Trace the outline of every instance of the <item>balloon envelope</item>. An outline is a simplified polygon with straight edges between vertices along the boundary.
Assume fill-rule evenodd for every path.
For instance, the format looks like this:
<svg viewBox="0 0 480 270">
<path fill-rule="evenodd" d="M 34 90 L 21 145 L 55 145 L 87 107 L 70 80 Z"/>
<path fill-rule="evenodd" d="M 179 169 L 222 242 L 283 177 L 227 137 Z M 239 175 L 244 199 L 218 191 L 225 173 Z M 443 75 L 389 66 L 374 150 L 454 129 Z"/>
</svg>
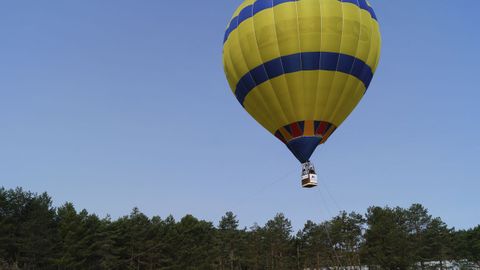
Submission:
<svg viewBox="0 0 480 270">
<path fill-rule="evenodd" d="M 363 97 L 371 81 L 379 61 L 381 42 L 379 27 L 375 13 L 367 0 L 246 0 L 236 10 L 226 30 L 223 51 L 223 60 L 226 77 L 233 92 L 239 102 L 251 116 L 286 145 L 300 162 L 307 162 L 319 144 L 326 142 L 329 137 L 344 121 Z"/>
</svg>

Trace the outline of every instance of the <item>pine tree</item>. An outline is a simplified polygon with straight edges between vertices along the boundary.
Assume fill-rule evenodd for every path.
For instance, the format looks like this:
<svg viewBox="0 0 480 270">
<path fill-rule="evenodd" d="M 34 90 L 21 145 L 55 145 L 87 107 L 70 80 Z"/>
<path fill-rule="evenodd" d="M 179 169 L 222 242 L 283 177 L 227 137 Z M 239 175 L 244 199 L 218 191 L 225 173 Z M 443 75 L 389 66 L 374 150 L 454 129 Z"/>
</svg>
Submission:
<svg viewBox="0 0 480 270">
<path fill-rule="evenodd" d="M 334 217 L 330 223 L 330 235 L 333 246 L 335 250 L 334 254 L 337 258 L 337 262 L 342 266 L 352 266 L 360 264 L 358 252 L 363 239 L 362 236 L 362 232 L 365 220 L 362 215 L 353 212 L 349 214 L 345 212 L 341 212 L 338 216 Z"/>
<path fill-rule="evenodd" d="M 67 203 L 57 209 L 57 214 L 58 232 L 60 240 L 57 245 L 56 249 L 58 254 L 55 260 L 55 264 L 61 269 L 74 269 L 80 266 L 78 258 L 79 249 L 78 244 L 81 232 L 81 223 L 76 211 L 72 203 Z"/>
<path fill-rule="evenodd" d="M 468 235 L 468 239 L 470 252 L 469 259 L 474 262 L 480 267 L 480 226 L 477 226 L 477 227 L 469 231 Z"/>
<path fill-rule="evenodd" d="M 264 238 L 263 229 L 256 223 L 247 230 L 244 230 L 244 233 L 242 235 L 242 240 L 245 244 L 241 251 L 240 263 L 243 267 L 240 269 L 265 269 L 264 264 L 265 262 L 263 258 L 265 249 L 264 246 Z"/>
<path fill-rule="evenodd" d="M 295 255 L 293 244 L 293 240 L 291 236 L 292 230 L 292 226 L 290 221 L 284 215 L 280 213 L 275 216 L 272 220 L 267 221 L 265 228 L 265 234 L 266 240 L 269 246 L 268 248 L 270 255 L 267 261 L 269 269 L 292 269 L 296 264 L 294 259 Z"/>
<path fill-rule="evenodd" d="M 119 259 L 117 255 L 115 243 L 114 238 L 115 231 L 112 229 L 110 217 L 107 217 L 99 221 L 99 223 L 96 228 L 94 240 L 94 244 L 96 255 L 96 262 L 92 265 L 96 265 L 94 269 L 114 269 L 119 263 Z"/>
<path fill-rule="evenodd" d="M 227 212 L 221 219 L 219 223 L 218 230 L 219 259 L 219 266 L 221 270 L 228 269 L 233 270 L 238 263 L 239 260 L 238 255 L 241 244 L 241 233 L 238 229 L 239 222 L 236 216 L 231 212 Z"/>
<path fill-rule="evenodd" d="M 425 268 L 425 261 L 430 260 L 429 256 L 428 251 L 426 247 L 428 243 L 425 235 L 428 227 L 432 221 L 432 216 L 428 214 L 428 210 L 419 204 L 413 204 L 406 212 L 407 225 L 410 236 L 411 242 L 412 255 L 415 261 L 420 263 L 421 269 L 424 270 Z"/>
<path fill-rule="evenodd" d="M 319 269 L 325 267 L 335 266 L 334 258 L 333 246 L 329 236 L 330 232 L 330 226 L 328 222 L 325 222 L 321 224 L 316 224 L 312 221 L 308 221 L 304 226 L 303 230 L 298 233 L 296 237 L 300 239 L 301 247 L 301 262 L 302 268 Z"/>
<path fill-rule="evenodd" d="M 111 239 L 115 242 L 116 249 L 113 255 L 118 257 L 119 264 L 116 268 L 120 269 L 145 269 L 148 264 L 148 260 L 146 254 L 150 244 L 148 233 L 151 225 L 149 218 L 140 212 L 138 208 L 134 208 L 129 216 L 122 217 L 112 224 L 115 236 Z"/>
<path fill-rule="evenodd" d="M 9 204 L 6 190 L 2 187 L 0 190 L 0 263 L 7 264 L 8 259 L 10 259 L 9 248 L 11 247 L 13 240 L 11 235 L 13 230 L 13 225 L 9 219 L 9 212 L 8 214 Z"/>
<path fill-rule="evenodd" d="M 441 270 L 444 269 L 444 261 L 452 258 L 452 249 L 453 243 L 452 230 L 448 228 L 446 224 L 439 218 L 434 218 L 431 222 L 427 227 L 425 233 L 425 247 L 429 257 L 431 260 L 439 262 L 439 267 Z"/>
<path fill-rule="evenodd" d="M 214 253 L 215 249 L 215 237 L 213 224 L 205 221 L 201 221 L 190 215 L 183 217 L 180 222 L 176 224 L 177 236 L 177 243 L 175 252 L 176 258 L 174 267 L 168 268 L 169 269 L 211 269 L 215 267 L 215 261 L 218 255 Z"/>
<path fill-rule="evenodd" d="M 56 229 L 54 221 L 55 212 L 52 206 L 51 198 L 45 193 L 39 195 L 28 192 L 25 192 L 21 189 L 7 191 L 7 205 L 10 205 L 9 222 L 11 225 L 9 235 L 7 239 L 7 251 L 13 263 L 24 269 L 35 269 L 37 268 L 50 269 L 51 263 L 53 259 L 52 254 L 55 244 Z"/>
<path fill-rule="evenodd" d="M 367 216 L 367 220 L 368 228 L 365 234 L 365 243 L 362 248 L 362 252 L 365 258 L 365 262 L 370 265 L 378 265 L 384 269 L 394 270 L 404 270 L 411 266 L 415 261 L 412 256 L 407 224 L 406 223 L 405 210 L 398 208 L 387 208 L 373 207 L 368 209 Z"/>
</svg>

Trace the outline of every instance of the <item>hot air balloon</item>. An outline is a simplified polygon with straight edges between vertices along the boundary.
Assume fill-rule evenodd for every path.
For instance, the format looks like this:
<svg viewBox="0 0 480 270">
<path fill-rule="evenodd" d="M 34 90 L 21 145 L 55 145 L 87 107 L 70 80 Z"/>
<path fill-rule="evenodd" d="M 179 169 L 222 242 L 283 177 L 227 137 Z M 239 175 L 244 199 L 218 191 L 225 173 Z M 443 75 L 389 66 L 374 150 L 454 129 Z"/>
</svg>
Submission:
<svg viewBox="0 0 480 270">
<path fill-rule="evenodd" d="M 285 144 L 292 153 L 302 164 L 302 186 L 308 188 L 317 186 L 315 168 L 309 159 L 317 147 L 326 142 L 354 109 L 365 94 L 379 62 L 381 39 L 377 18 L 370 4 L 365 0 L 245 0 L 234 13 L 225 33 L 223 51 L 223 61 L 225 73 L 230 86 L 237 100 L 256 121 Z"/>
</svg>

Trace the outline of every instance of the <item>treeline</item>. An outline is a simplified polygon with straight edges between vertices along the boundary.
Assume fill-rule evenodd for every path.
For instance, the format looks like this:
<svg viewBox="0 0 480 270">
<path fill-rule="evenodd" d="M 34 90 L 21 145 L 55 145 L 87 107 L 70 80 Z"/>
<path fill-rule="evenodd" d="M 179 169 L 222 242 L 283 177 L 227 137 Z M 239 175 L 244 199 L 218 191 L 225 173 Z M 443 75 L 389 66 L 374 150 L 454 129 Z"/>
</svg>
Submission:
<svg viewBox="0 0 480 270">
<path fill-rule="evenodd" d="M 278 214 L 262 226 L 256 224 L 249 228 L 239 228 L 239 222 L 233 213 L 225 213 L 218 225 L 188 215 L 177 221 L 171 216 L 164 218 L 157 217 L 149 218 L 135 208 L 129 215 L 116 220 L 101 218 L 84 210 L 78 212 L 70 202 L 58 208 L 52 207 L 52 200 L 46 193 L 38 195 L 21 189 L 9 190 L 0 188 L 0 269 L 207 269 L 315 269 L 367 265 L 374 269 L 428 269 L 433 266 L 431 262 L 438 262 L 436 267 L 445 268 L 445 262 L 454 260 L 464 263 L 468 269 L 467 259 L 472 265 L 480 263 L 480 226 L 470 230 L 457 230 L 450 228 L 439 218 L 433 218 L 423 206 L 416 204 L 408 208 L 370 207 L 365 215 L 342 212 L 331 220 L 318 223 L 308 220 L 301 231 L 293 232 L 291 222 L 282 214 Z"/>
</svg>

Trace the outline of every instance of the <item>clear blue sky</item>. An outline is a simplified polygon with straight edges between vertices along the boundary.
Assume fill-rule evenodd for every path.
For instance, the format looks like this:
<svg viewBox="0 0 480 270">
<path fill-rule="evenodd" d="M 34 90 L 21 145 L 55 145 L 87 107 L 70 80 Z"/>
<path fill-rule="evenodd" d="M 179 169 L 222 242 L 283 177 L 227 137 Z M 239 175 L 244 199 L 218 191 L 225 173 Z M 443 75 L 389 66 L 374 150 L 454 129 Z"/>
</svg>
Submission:
<svg viewBox="0 0 480 270">
<path fill-rule="evenodd" d="M 319 221 L 342 209 L 363 212 L 371 205 L 408 206 L 413 203 L 422 203 L 436 216 L 440 216 L 451 226 L 466 228 L 480 224 L 480 120 L 479 54 L 480 42 L 480 2 L 475 0 L 449 1 L 371 1 L 380 20 L 383 37 L 383 52 L 380 66 L 369 91 L 357 109 L 329 141 L 313 157 L 321 179 L 321 186 L 314 190 L 302 190 L 299 185 L 300 166 L 284 145 L 258 125 L 241 107 L 231 93 L 222 71 L 221 56 L 224 30 L 232 13 L 241 1 L 132 1 L 116 0 L 94 1 L 1 1 L 0 6 L 0 185 L 10 188 L 18 186 L 37 192 L 47 191 L 59 206 L 66 201 L 103 216 L 107 214 L 117 217 L 128 214 L 135 205 L 148 215 L 168 216 L 171 212 L 177 219 L 188 213 L 215 222 L 228 210 L 235 211 L 244 226 L 261 223 L 283 211 L 299 229 L 307 219 Z"/>
</svg>

